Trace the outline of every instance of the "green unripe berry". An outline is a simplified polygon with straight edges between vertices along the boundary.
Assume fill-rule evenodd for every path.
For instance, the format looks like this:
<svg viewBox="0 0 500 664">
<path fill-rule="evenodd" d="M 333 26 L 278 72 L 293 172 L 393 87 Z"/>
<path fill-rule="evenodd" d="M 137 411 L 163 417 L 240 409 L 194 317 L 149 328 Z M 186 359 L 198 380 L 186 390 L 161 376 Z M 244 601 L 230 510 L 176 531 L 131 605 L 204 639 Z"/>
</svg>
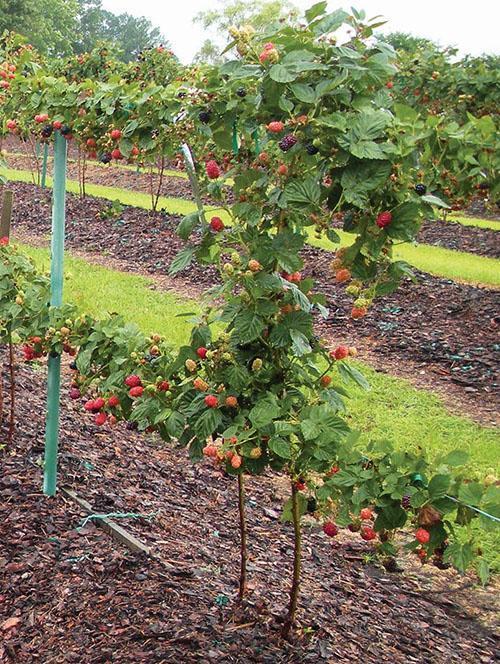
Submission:
<svg viewBox="0 0 500 664">
<path fill-rule="evenodd" d="M 252 363 L 252 371 L 258 371 L 262 368 L 263 364 L 263 363 L 262 359 L 258 358 L 255 358 Z"/>
<path fill-rule="evenodd" d="M 225 263 L 223 267 L 223 270 L 226 275 L 231 276 L 234 274 L 234 268 L 232 264 L 230 263 Z"/>
</svg>

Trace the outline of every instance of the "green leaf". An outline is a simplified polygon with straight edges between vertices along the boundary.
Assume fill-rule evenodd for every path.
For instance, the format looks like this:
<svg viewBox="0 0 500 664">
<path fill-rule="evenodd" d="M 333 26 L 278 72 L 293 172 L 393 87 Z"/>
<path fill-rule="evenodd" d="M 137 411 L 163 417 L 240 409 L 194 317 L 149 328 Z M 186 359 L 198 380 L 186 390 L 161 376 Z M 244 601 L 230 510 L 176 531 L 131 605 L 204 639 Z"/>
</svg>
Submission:
<svg viewBox="0 0 500 664">
<path fill-rule="evenodd" d="M 341 9 L 338 9 L 312 24 L 312 29 L 315 34 L 320 35 L 333 32 L 339 28 L 346 20 L 349 16 L 348 13 Z"/>
<path fill-rule="evenodd" d="M 176 230 L 177 235 L 183 239 L 183 240 L 187 240 L 197 224 L 199 223 L 199 216 L 198 212 L 193 212 L 183 218 L 179 224 Z"/>
<path fill-rule="evenodd" d="M 481 557 L 478 562 L 477 568 L 477 572 L 481 582 L 483 586 L 486 586 L 490 578 L 490 568 L 488 563 L 485 559 Z"/>
<path fill-rule="evenodd" d="M 169 274 L 173 275 L 183 270 L 190 265 L 193 259 L 195 252 L 195 247 L 187 246 L 180 251 L 174 258 L 171 263 L 169 269 Z"/>
<path fill-rule="evenodd" d="M 268 446 L 271 451 L 278 456 L 282 458 L 287 459 L 291 458 L 291 452 L 290 445 L 289 441 L 279 437 L 273 437 L 268 441 Z"/>
<path fill-rule="evenodd" d="M 444 560 L 452 563 L 457 570 L 463 574 L 473 560 L 473 552 L 472 545 L 469 543 L 460 544 L 457 540 L 449 544 L 445 551 L 443 556 Z"/>
<path fill-rule="evenodd" d="M 451 206 L 446 203 L 441 199 L 437 196 L 432 194 L 428 194 L 421 197 L 421 200 L 435 206 L 442 208 L 451 209 Z"/>
<path fill-rule="evenodd" d="M 378 144 L 373 141 L 359 141 L 357 142 L 353 142 L 346 146 L 350 153 L 361 159 L 371 159 L 382 160 L 387 158 L 387 150 L 383 144 Z"/>
<path fill-rule="evenodd" d="M 374 526 L 377 531 L 384 529 L 391 530 L 397 528 L 401 528 L 406 523 L 407 517 L 406 511 L 398 504 L 391 504 L 380 509 L 376 518 Z"/>
<path fill-rule="evenodd" d="M 261 317 L 250 311 L 243 311 L 242 313 L 238 314 L 234 320 L 234 329 L 233 336 L 238 343 L 243 344 L 249 343 L 259 337 L 265 327 L 265 325 Z"/>
<path fill-rule="evenodd" d="M 318 2 L 305 11 L 305 17 L 309 24 L 316 18 L 324 13 L 328 6 L 327 0 L 323 0 L 320 2 Z"/>
<path fill-rule="evenodd" d="M 288 68 L 282 64 L 275 64 L 269 69 L 269 74 L 270 78 L 276 82 L 281 83 L 287 83 L 295 81 L 298 76 L 298 73 Z"/>
<path fill-rule="evenodd" d="M 484 487 L 478 482 L 470 482 L 461 484 L 458 495 L 459 500 L 467 504 L 477 507 L 481 505 L 482 497 L 483 499 Z"/>
<path fill-rule="evenodd" d="M 442 464 L 454 467 L 458 467 L 466 464 L 469 458 L 469 454 L 462 450 L 453 450 L 445 456 L 439 459 Z"/>
<path fill-rule="evenodd" d="M 258 401 L 250 411 L 249 418 L 255 428 L 261 428 L 271 423 L 273 419 L 277 418 L 281 413 L 281 407 L 277 398 L 274 394 L 269 394 Z"/>
<path fill-rule="evenodd" d="M 384 186 L 391 173 L 391 166 L 390 162 L 368 161 L 365 162 L 357 162 L 347 167 L 342 174 L 341 181 L 344 196 L 347 201 L 359 207 L 365 207 L 368 202 L 368 193 Z"/>
<path fill-rule="evenodd" d="M 318 425 L 318 423 L 311 419 L 306 419 L 301 422 L 300 427 L 305 440 L 312 440 L 318 437 L 321 433 L 321 429 Z"/>
<path fill-rule="evenodd" d="M 343 362 L 339 364 L 339 372 L 341 376 L 346 383 L 351 381 L 355 383 L 360 387 L 365 390 L 370 390 L 370 385 L 369 383 L 360 371 L 355 368 L 352 364 Z"/>
<path fill-rule="evenodd" d="M 316 93 L 314 89 L 309 85 L 297 83 L 290 86 L 293 93 L 298 100 L 307 103 L 314 103 L 316 100 Z"/>
<path fill-rule="evenodd" d="M 315 178 L 307 178 L 306 180 L 294 181 L 288 184 L 285 189 L 285 195 L 288 203 L 301 207 L 317 207 L 320 201 L 321 191 L 319 183 L 317 182 Z"/>
<path fill-rule="evenodd" d="M 441 498 L 445 496 L 449 488 L 450 484 L 450 475 L 435 475 L 430 481 L 428 485 L 428 490 L 431 500 L 435 500 Z"/>
<path fill-rule="evenodd" d="M 288 99 L 283 95 L 282 94 L 279 100 L 279 107 L 286 112 L 292 112 L 294 108 L 294 106 L 293 102 Z"/>
<path fill-rule="evenodd" d="M 248 371 L 245 367 L 238 365 L 232 365 L 225 371 L 226 380 L 225 382 L 233 389 L 238 392 L 242 391 L 246 387 L 250 380 L 250 375 Z"/>
<path fill-rule="evenodd" d="M 392 210 L 392 220 L 389 226 L 385 230 L 390 237 L 408 241 L 412 241 L 415 237 L 418 231 L 420 223 L 420 207 L 418 203 L 408 202 L 400 205 Z"/>
<path fill-rule="evenodd" d="M 179 438 L 184 430 L 184 417 L 179 411 L 174 411 L 170 416 L 166 422 L 166 429 L 169 435 L 174 438 Z"/>
<path fill-rule="evenodd" d="M 311 347 L 307 338 L 303 333 L 295 329 L 290 329 L 290 335 L 293 343 L 292 346 L 293 353 L 298 357 L 300 357 L 309 353 L 312 351 Z"/>
<path fill-rule="evenodd" d="M 202 413 L 202 414 L 196 421 L 193 428 L 198 439 L 205 439 L 216 431 L 222 422 L 222 414 L 217 408 L 209 408 Z"/>
</svg>

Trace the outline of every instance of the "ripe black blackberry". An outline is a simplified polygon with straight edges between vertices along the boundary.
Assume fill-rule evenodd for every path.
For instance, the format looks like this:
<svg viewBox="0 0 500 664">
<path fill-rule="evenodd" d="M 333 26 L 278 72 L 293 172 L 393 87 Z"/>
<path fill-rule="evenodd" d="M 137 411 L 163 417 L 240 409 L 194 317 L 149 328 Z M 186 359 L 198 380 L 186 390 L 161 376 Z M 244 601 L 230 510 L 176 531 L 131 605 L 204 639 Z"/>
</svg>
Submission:
<svg viewBox="0 0 500 664">
<path fill-rule="evenodd" d="M 415 186 L 415 192 L 420 196 L 422 196 L 426 194 L 427 189 L 425 185 L 423 184 L 418 184 L 416 185 Z"/>
<path fill-rule="evenodd" d="M 71 135 L 72 131 L 71 127 L 67 125 L 63 125 L 60 131 L 63 136 Z"/>
<path fill-rule="evenodd" d="M 245 88 L 243 87 L 241 87 L 236 90 L 236 95 L 240 97 L 240 98 L 244 98 L 245 97 L 247 93 Z"/>
<path fill-rule="evenodd" d="M 282 151 L 285 152 L 289 151 L 297 142 L 297 138 L 292 134 L 288 134 L 279 142 L 279 146 Z"/>
<path fill-rule="evenodd" d="M 409 509 L 411 505 L 411 497 L 408 495 L 404 495 L 401 501 L 401 506 L 405 509 Z"/>
<path fill-rule="evenodd" d="M 41 136 L 44 138 L 49 138 L 51 135 L 53 131 L 53 129 L 52 125 L 47 125 L 42 129 L 41 134 Z"/>
<path fill-rule="evenodd" d="M 99 157 L 99 161 L 102 163 L 107 164 L 111 162 L 112 161 L 112 157 L 111 154 L 107 153 L 104 153 Z"/>
<path fill-rule="evenodd" d="M 201 111 L 198 116 L 201 123 L 207 123 L 210 121 L 211 115 L 211 111 L 209 110 L 204 110 L 206 111 Z"/>
<path fill-rule="evenodd" d="M 313 144 L 311 143 L 306 145 L 306 150 L 308 154 L 312 156 L 317 154 L 319 151 L 319 149 Z"/>
<path fill-rule="evenodd" d="M 317 502 L 315 498 L 314 497 L 310 497 L 308 498 L 307 507 L 307 512 L 311 514 L 315 512 L 317 509 Z"/>
</svg>

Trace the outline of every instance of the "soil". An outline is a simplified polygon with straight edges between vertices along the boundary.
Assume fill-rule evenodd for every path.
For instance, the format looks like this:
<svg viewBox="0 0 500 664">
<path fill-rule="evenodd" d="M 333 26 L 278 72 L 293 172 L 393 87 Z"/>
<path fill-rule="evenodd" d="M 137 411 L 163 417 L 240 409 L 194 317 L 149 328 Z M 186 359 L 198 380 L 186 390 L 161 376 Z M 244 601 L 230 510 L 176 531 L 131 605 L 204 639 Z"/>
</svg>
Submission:
<svg viewBox="0 0 500 664">
<path fill-rule="evenodd" d="M 380 300 L 363 320 L 353 321 L 349 314 L 352 304 L 343 287 L 333 284 L 328 267 L 332 254 L 309 246 L 304 251 L 305 273 L 315 276 L 318 290 L 325 293 L 331 313 L 326 321 L 318 320 L 318 329 L 324 335 L 338 343 L 348 342 L 378 358 L 376 364 L 383 369 L 395 370 L 396 375 L 417 376 L 417 384 L 449 392 L 458 412 L 465 410 L 488 425 L 496 421 L 498 410 L 498 317 L 500 293 L 494 290 L 462 284 L 417 272 L 417 283 L 403 282 L 397 292 Z M 99 260 L 119 261 L 121 269 L 163 277 L 163 283 L 181 293 L 195 294 L 216 281 L 217 276 L 213 268 L 194 264 L 175 277 L 166 277 L 170 262 L 183 243 L 174 233 L 179 217 L 126 207 L 118 220 L 100 220 L 99 215 L 107 203 L 89 196 L 85 201 L 69 194 L 67 204 L 67 247 L 98 256 Z M 46 241 L 50 231 L 50 193 L 41 191 L 32 185 L 18 183 L 14 185 L 17 201 L 23 204 L 14 206 L 13 235 Z"/>
<path fill-rule="evenodd" d="M 371 551 L 370 545 L 350 536 L 331 543 L 318 527 L 305 526 L 303 580 L 297 629 L 290 644 L 278 637 L 288 590 L 288 573 L 291 563 L 291 526 L 279 522 L 282 487 L 269 476 L 248 480 L 246 508 L 250 530 L 249 597 L 241 607 L 235 600 L 238 566 L 237 500 L 235 482 L 207 463 L 192 466 L 184 450 L 167 448 L 155 439 L 121 427 L 98 429 L 82 411 L 82 405 L 66 398 L 68 383 L 64 380 L 61 424 L 60 485 L 70 486 L 98 512 L 136 513 L 137 518 L 115 520 L 152 547 L 153 556 L 134 554 L 116 543 L 92 522 L 79 529 L 86 514 L 60 494 L 49 500 L 40 494 L 45 402 L 44 394 L 45 366 L 36 369 L 20 365 L 17 384 L 18 422 L 14 446 L 0 457 L 0 535 L 3 546 L 0 555 L 0 661 L 23 664 L 73 662 L 78 664 L 156 662 L 300 663 L 304 662 L 431 663 L 494 663 L 497 651 L 495 613 L 499 601 L 495 591 L 470 590 L 471 579 L 465 581 L 450 570 L 439 571 L 403 558 L 404 573 L 387 573 L 383 568 L 362 562 Z"/>
</svg>

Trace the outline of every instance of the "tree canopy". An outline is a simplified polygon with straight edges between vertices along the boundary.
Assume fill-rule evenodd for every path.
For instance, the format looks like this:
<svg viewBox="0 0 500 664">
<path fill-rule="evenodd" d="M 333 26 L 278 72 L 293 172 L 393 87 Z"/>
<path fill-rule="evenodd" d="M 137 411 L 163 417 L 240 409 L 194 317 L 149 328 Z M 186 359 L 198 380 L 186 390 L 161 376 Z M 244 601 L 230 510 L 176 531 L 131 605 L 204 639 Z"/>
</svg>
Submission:
<svg viewBox="0 0 500 664">
<path fill-rule="evenodd" d="M 133 59 L 144 49 L 166 42 L 159 28 L 155 26 L 145 17 L 134 17 L 127 13 L 117 14 L 103 9 L 101 0 L 0 0 L 0 34 L 5 31 L 14 31 L 25 36 L 32 45 L 43 54 L 51 56 L 66 56 L 91 51 L 100 42 L 114 43 L 120 53 L 120 57 L 125 61 Z"/>
</svg>

